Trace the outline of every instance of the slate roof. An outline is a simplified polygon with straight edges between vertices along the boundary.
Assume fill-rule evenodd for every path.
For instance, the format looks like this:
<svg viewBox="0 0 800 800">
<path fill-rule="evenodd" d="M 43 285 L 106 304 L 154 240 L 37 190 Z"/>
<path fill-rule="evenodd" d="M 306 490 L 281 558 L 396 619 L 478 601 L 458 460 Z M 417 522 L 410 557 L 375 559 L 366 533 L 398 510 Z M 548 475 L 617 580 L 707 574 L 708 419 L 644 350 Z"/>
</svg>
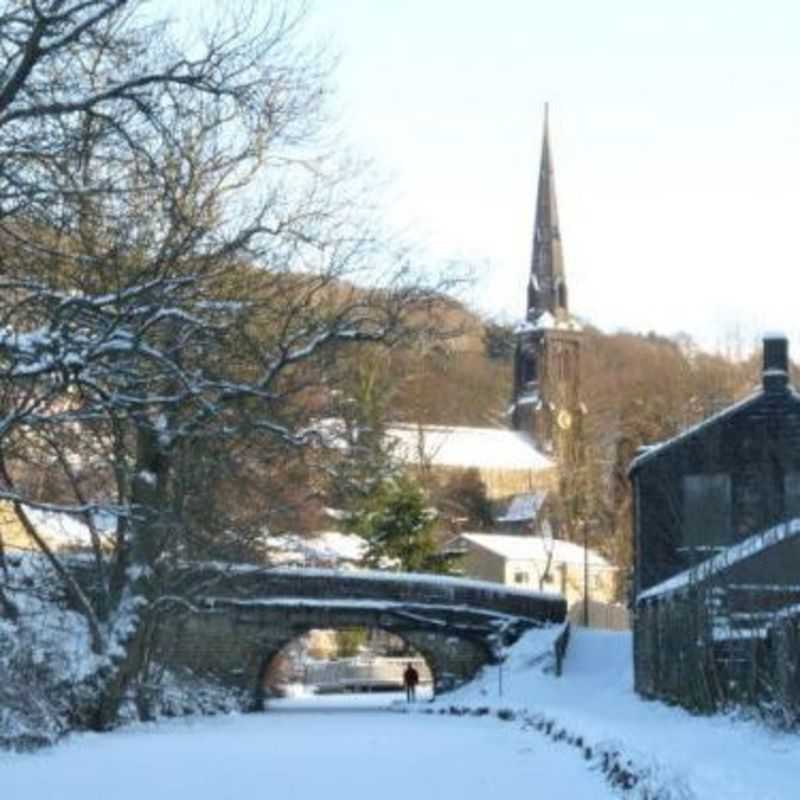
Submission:
<svg viewBox="0 0 800 800">
<path fill-rule="evenodd" d="M 631 461 L 628 470 L 629 475 L 645 463 L 649 461 L 658 454 L 671 447 L 684 441 L 727 418 L 733 416 L 753 404 L 765 395 L 759 391 L 705 419 L 698 423 L 687 428 L 672 438 L 651 446 L 647 446 L 642 453 Z"/>
<path fill-rule="evenodd" d="M 542 491 L 529 493 L 519 494 L 514 496 L 504 514 L 496 518 L 498 522 L 506 523 L 534 521 L 538 516 L 547 497 L 547 492 Z"/>
</svg>

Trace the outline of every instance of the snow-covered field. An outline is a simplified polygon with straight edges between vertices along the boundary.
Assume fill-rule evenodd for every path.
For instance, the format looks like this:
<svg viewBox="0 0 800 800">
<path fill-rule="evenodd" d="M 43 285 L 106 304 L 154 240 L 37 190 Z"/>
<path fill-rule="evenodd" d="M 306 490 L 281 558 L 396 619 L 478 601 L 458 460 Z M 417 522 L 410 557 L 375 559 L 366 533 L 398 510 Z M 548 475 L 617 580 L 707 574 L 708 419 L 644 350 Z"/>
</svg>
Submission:
<svg viewBox="0 0 800 800">
<path fill-rule="evenodd" d="M 462 800 L 487 800 L 493 797 L 533 797 L 543 789 L 550 800 L 601 800 L 613 797 L 600 774 L 587 770 L 584 764 L 564 747 L 488 717 L 472 718 L 430 717 L 389 713 L 374 706 L 388 702 L 387 696 L 371 695 L 303 704 L 295 701 L 274 704 L 269 714 L 239 715 L 132 727 L 106 735 L 75 735 L 59 747 L 32 755 L 0 756 L 0 792 L 10 800 L 75 800 L 106 797 L 115 800 L 239 800 L 246 797 L 270 797 L 285 800 L 369 800 L 420 800 L 431 798 Z"/>
</svg>

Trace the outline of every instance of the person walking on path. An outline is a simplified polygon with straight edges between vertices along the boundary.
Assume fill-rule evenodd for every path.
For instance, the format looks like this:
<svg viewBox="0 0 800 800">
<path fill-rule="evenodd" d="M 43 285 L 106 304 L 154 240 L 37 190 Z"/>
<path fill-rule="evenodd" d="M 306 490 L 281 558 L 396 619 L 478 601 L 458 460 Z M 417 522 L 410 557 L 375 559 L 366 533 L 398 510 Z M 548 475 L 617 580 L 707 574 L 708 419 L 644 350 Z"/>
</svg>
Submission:
<svg viewBox="0 0 800 800">
<path fill-rule="evenodd" d="M 416 687 L 419 681 L 419 675 L 416 669 L 412 665 L 409 661 L 403 675 L 403 680 L 406 691 L 406 696 L 407 702 L 414 702 L 416 698 Z"/>
</svg>

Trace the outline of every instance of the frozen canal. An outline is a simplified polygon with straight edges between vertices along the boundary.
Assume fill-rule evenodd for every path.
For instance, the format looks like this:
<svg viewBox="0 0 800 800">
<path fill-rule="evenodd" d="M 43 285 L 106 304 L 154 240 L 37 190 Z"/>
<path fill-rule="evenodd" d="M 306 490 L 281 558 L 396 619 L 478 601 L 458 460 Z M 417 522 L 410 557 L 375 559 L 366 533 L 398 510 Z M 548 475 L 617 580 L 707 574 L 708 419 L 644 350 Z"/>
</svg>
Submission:
<svg viewBox="0 0 800 800">
<path fill-rule="evenodd" d="M 263 714 L 180 721 L 124 729 L 110 734 L 76 736 L 54 749 L 31 755 L 0 755 L 0 783 L 3 797 L 23 800 L 84 800 L 98 796 L 118 800 L 239 800 L 250 797 L 278 797 L 284 800 L 317 800 L 321 798 L 401 800 L 432 798 L 439 800 L 492 800 L 497 797 L 535 797 L 596 800 L 613 797 L 600 774 L 590 771 L 572 748 L 552 743 L 541 735 L 520 730 L 520 724 L 489 717 L 473 718 L 393 713 L 375 708 L 376 702 L 386 704 L 386 694 L 337 701 L 282 701 Z"/>
</svg>

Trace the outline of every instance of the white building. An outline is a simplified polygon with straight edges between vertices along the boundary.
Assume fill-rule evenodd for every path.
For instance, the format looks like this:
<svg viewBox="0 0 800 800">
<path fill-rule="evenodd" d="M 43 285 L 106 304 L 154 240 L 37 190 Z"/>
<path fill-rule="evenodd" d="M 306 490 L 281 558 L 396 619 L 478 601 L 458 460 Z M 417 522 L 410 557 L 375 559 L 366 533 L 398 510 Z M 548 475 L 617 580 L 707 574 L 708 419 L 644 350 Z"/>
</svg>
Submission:
<svg viewBox="0 0 800 800">
<path fill-rule="evenodd" d="M 567 601 L 570 619 L 582 623 L 584 612 L 584 584 L 588 587 L 590 625 L 594 627 L 628 628 L 626 609 L 614 602 L 618 575 L 618 569 L 597 552 L 585 549 L 576 543 L 540 536 L 464 533 L 449 541 L 445 546 L 446 550 L 463 553 L 461 564 L 465 576 L 538 591 L 545 591 L 561 594 Z"/>
</svg>

